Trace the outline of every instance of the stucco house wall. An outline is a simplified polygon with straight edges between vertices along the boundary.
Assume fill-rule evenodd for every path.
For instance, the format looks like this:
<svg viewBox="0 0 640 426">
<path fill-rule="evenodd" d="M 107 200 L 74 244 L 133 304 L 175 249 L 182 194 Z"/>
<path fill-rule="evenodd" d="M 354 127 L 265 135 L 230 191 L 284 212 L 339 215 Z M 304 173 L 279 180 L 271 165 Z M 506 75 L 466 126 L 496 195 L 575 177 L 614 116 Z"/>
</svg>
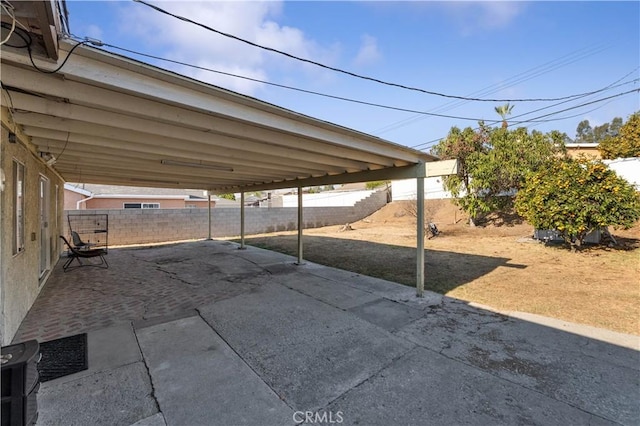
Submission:
<svg viewBox="0 0 640 426">
<path fill-rule="evenodd" d="M 77 209 L 77 202 L 87 197 L 77 192 L 70 191 L 65 189 L 64 192 L 64 210 L 73 210 Z M 84 203 L 80 203 L 81 208 L 84 208 Z"/>
<path fill-rule="evenodd" d="M 100 194 L 94 195 L 92 192 L 77 188 L 69 189 L 70 185 L 64 191 L 64 202 L 65 210 L 100 210 L 123 209 L 125 203 L 152 203 L 159 204 L 160 209 L 201 208 L 207 208 L 208 202 L 207 198 L 191 198 L 187 195 L 144 195 L 116 194 L 112 195 Z M 212 199 L 211 204 L 212 208 L 216 206 L 216 201 Z"/>
<path fill-rule="evenodd" d="M 176 209 L 185 207 L 185 203 L 184 199 L 177 199 L 131 198 L 94 198 L 85 202 L 86 209 L 123 209 L 124 203 L 155 203 L 159 204 L 161 209 Z"/>
<path fill-rule="evenodd" d="M 51 269 L 58 260 L 61 247 L 58 236 L 61 232 L 64 207 L 63 202 L 63 181 L 34 154 L 27 150 L 21 142 L 9 143 L 8 138 L 9 132 L 5 127 L 1 127 L 0 164 L 5 177 L 4 186 L 0 196 L 0 223 L 2 231 L 0 238 L 0 338 L 2 345 L 9 344 L 47 279 Z M 24 193 L 25 200 L 24 209 L 24 250 L 14 255 L 13 249 L 15 193 L 13 185 L 13 162 L 14 158 L 25 166 Z M 49 180 L 48 237 L 45 246 L 50 258 L 49 271 L 40 276 L 41 239 L 39 185 L 40 175 Z"/>
<path fill-rule="evenodd" d="M 588 158 L 600 159 L 602 158 L 599 151 L 597 143 L 568 143 L 566 145 L 567 155 L 572 158 L 577 158 L 581 156 L 584 156 Z"/>
</svg>

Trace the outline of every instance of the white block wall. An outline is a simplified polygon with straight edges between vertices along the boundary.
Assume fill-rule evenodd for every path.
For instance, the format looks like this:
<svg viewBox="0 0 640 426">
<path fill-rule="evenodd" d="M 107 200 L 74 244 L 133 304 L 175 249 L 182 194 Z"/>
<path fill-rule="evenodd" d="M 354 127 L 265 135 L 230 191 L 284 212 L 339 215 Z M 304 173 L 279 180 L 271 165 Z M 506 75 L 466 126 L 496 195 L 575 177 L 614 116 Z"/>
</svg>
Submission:
<svg viewBox="0 0 640 426">
<path fill-rule="evenodd" d="M 609 168 L 615 171 L 618 175 L 626 180 L 630 183 L 635 186 L 636 190 L 640 192 L 640 158 L 618 158 L 620 159 L 608 160 L 603 160 L 603 163 L 607 164 Z"/>
<path fill-rule="evenodd" d="M 392 197 L 393 201 L 409 200 L 413 200 L 417 199 L 417 183 L 416 179 L 409 179 L 405 180 L 400 180 L 392 181 Z M 443 186 L 441 177 L 432 177 L 428 178 L 425 178 L 425 199 L 445 199 L 452 198 L 451 193 L 445 190 Z"/>
<path fill-rule="evenodd" d="M 303 206 L 310 207 L 353 206 L 358 202 L 372 195 L 376 191 L 370 190 L 361 190 L 363 191 L 333 192 L 325 192 L 313 194 L 303 194 Z M 298 195 L 282 195 L 283 207 L 297 207 L 298 203 Z"/>
</svg>

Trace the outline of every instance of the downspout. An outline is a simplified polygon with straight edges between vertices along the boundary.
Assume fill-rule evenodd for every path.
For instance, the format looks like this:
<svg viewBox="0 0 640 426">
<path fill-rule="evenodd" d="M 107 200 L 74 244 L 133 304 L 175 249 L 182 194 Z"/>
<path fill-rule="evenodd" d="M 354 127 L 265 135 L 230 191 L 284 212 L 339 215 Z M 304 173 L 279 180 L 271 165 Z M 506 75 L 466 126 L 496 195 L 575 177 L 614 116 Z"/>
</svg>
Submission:
<svg viewBox="0 0 640 426">
<path fill-rule="evenodd" d="M 94 196 L 93 194 L 88 197 L 84 199 L 79 200 L 76 205 L 76 209 L 78 210 L 82 210 L 81 209 L 80 207 L 81 203 L 85 203 L 85 202 L 90 200 L 94 198 Z"/>
</svg>

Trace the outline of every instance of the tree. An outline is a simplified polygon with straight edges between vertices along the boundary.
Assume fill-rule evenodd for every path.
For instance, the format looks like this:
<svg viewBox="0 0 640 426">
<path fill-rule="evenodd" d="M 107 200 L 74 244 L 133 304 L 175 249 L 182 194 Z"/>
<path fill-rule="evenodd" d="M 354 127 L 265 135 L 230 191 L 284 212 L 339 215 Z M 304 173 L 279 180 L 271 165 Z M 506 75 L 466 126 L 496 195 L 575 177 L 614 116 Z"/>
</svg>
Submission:
<svg viewBox="0 0 640 426">
<path fill-rule="evenodd" d="M 537 229 L 557 229 L 573 250 L 581 247 L 585 237 L 591 231 L 609 226 L 628 228 L 640 219 L 640 197 L 632 185 L 620 177 L 600 161 L 594 162 L 584 158 L 576 159 L 556 159 L 552 160 L 544 167 L 528 175 L 522 188 L 517 195 L 515 205 L 516 211 Z"/>
<path fill-rule="evenodd" d="M 608 138 L 617 136 L 622 126 L 622 118 L 616 117 L 609 123 L 605 123 L 594 128 L 590 124 L 589 120 L 584 120 L 579 123 L 576 129 L 575 143 L 600 143 Z"/>
<path fill-rule="evenodd" d="M 235 195 L 232 193 L 229 193 L 225 194 L 221 194 L 217 196 L 222 199 L 226 199 L 234 201 L 236 200 Z"/>
<path fill-rule="evenodd" d="M 508 124 L 506 120 L 506 116 L 511 114 L 513 107 L 514 106 L 507 103 L 505 104 L 500 106 L 494 107 L 495 111 L 499 114 L 502 119 L 502 128 L 506 129 L 508 126 Z"/>
<path fill-rule="evenodd" d="M 382 180 L 380 181 L 374 181 L 366 182 L 365 187 L 368 190 L 372 190 L 384 186 L 389 189 L 389 185 L 391 181 L 387 180 Z"/>
<path fill-rule="evenodd" d="M 448 135 L 432 148 L 431 152 L 443 159 L 458 159 L 458 175 L 443 177 L 444 188 L 452 193 L 455 203 L 470 215 L 469 225 L 475 226 L 475 221 L 486 208 L 481 202 L 478 191 L 472 183 L 472 172 L 477 168 L 476 164 L 479 159 L 487 150 L 490 129 L 481 121 L 477 130 L 473 130 L 470 126 L 461 131 L 458 127 L 452 127 Z"/>
<path fill-rule="evenodd" d="M 593 130 L 588 120 L 582 120 L 578 125 L 576 129 L 576 133 L 575 142 L 578 143 L 593 143 L 594 139 Z"/>
<path fill-rule="evenodd" d="M 537 170 L 552 157 L 563 152 L 566 135 L 558 132 L 546 134 L 534 131 L 530 135 L 525 127 L 512 130 L 504 128 L 488 128 L 481 122 L 478 131 L 468 128 L 461 132 L 458 128 L 452 128 L 448 136 L 431 151 L 443 158 L 459 158 L 459 176 L 444 177 L 444 188 L 451 192 L 455 201 L 470 217 L 470 225 L 474 226 L 477 220 L 489 213 L 507 208 L 511 205 L 514 192 L 520 188 L 528 172 Z"/>
<path fill-rule="evenodd" d="M 618 131 L 614 134 L 612 133 L 599 143 L 598 148 L 603 159 L 609 159 L 636 157 L 640 157 L 640 112 L 636 112 L 630 116 L 626 123 L 620 126 Z M 612 124 L 611 128 L 616 126 L 616 120 L 622 120 L 617 117 Z"/>
</svg>

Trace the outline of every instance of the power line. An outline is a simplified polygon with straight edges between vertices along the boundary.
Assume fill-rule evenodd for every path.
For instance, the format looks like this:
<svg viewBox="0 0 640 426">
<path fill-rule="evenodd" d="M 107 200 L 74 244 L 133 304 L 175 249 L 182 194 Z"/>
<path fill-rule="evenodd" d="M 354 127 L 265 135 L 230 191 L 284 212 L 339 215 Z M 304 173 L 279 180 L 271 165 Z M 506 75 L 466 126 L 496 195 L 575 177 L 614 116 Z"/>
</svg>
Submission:
<svg viewBox="0 0 640 426">
<path fill-rule="evenodd" d="M 517 121 L 513 122 L 513 118 L 517 118 L 525 116 L 547 109 L 573 101 L 574 100 L 568 100 L 560 102 L 547 106 L 514 116 L 509 121 L 516 124 L 523 124 L 533 121 L 527 120 Z M 610 90 L 627 84 L 639 82 L 637 78 L 628 82 L 620 83 L 623 80 L 633 74 L 640 69 L 640 67 L 636 67 L 636 68 L 615 81 L 606 86 L 605 90 Z M 429 146 L 441 140 L 443 138 L 438 138 L 426 142 L 411 146 L 412 148 L 419 149 L 425 149 Z M 488 122 L 494 124 L 501 122 L 498 119 L 493 121 Z M 558 121 L 556 120 L 546 120 L 541 122 Z M 567 117 L 563 119 L 573 118 L 571 117 Z M 588 97 L 586 95 L 580 98 Z M 477 130 L 478 128 L 473 129 Z"/>
<path fill-rule="evenodd" d="M 171 63 L 218 74 L 250 81 L 276 87 L 308 94 L 357 104 L 396 111 L 414 113 L 419 115 L 478 122 L 485 120 L 482 118 L 441 114 L 424 111 L 369 102 L 351 98 L 323 93 L 267 81 L 245 76 L 196 65 L 181 61 L 170 59 L 155 55 L 141 52 L 119 46 L 105 42 L 100 42 L 100 45 L 140 56 Z M 608 86 L 600 90 L 610 90 L 612 86 Z M 74 35 L 73 38 L 80 39 L 80 37 Z"/>
<path fill-rule="evenodd" d="M 598 53 L 602 52 L 608 48 L 605 44 L 597 47 L 582 48 L 553 60 L 547 62 L 511 77 L 501 82 L 490 85 L 484 88 L 471 93 L 467 96 L 483 96 L 495 93 L 498 91 L 535 78 Z M 382 134 L 405 126 L 409 124 L 427 118 L 423 115 L 416 115 L 388 125 L 374 132 L 374 134 Z M 452 110 L 469 102 L 470 101 L 457 101 L 453 100 L 431 110 L 427 111 L 441 113 Z"/>
<path fill-rule="evenodd" d="M 524 120 L 515 124 L 521 124 L 531 122 L 541 122 L 558 121 L 556 120 L 546 120 L 538 121 L 542 118 L 584 107 L 585 106 L 601 102 L 612 99 L 629 94 L 635 92 L 640 92 L 640 88 L 623 92 L 603 98 L 573 106 L 566 108 L 562 110 L 556 111 L 536 117 L 530 120 Z M 411 148 L 423 150 L 437 142 L 438 142 L 443 138 L 438 138 L 417 145 L 411 146 Z M 566 117 L 562 119 L 573 118 L 571 117 Z"/>
<path fill-rule="evenodd" d="M 246 80 L 280 88 L 323 97 L 369 106 L 386 109 L 444 118 L 456 119 L 470 121 L 478 121 L 482 118 L 447 115 L 443 114 L 431 113 L 424 111 L 392 106 L 369 102 L 351 98 L 328 94 L 267 81 L 254 78 L 217 70 L 180 61 L 141 52 L 104 42 L 101 45 L 140 56 L 158 60 L 218 74 Z M 73 37 L 79 38 L 77 35 Z"/>
<path fill-rule="evenodd" d="M 52 74 L 56 73 L 62 69 L 66 64 L 71 57 L 73 53 L 79 46 L 91 43 L 95 42 L 94 41 L 87 39 L 79 42 L 70 49 L 67 55 L 61 64 L 56 68 L 52 70 L 48 70 L 38 67 L 35 63 L 32 52 L 31 45 L 33 44 L 33 40 L 31 36 L 28 31 L 19 28 L 15 28 L 14 34 L 21 38 L 25 45 L 23 46 L 7 46 L 21 49 L 26 48 L 28 53 L 29 58 L 32 65 L 36 70 L 42 73 L 48 74 Z M 5 29 L 7 24 L 3 22 L 1 25 Z M 17 31 L 19 29 L 24 32 L 24 35 Z"/>
<path fill-rule="evenodd" d="M 575 98 L 577 97 L 599 93 L 601 90 L 555 98 L 535 98 L 513 99 L 490 99 L 469 97 L 447 94 L 391 82 L 384 81 L 379 79 L 358 74 L 338 68 L 330 66 L 308 59 L 299 57 L 277 49 L 261 45 L 228 33 L 213 28 L 183 16 L 174 14 L 143 0 L 132 0 L 135 2 L 140 3 L 170 17 L 198 26 L 209 31 L 255 47 L 288 57 L 292 59 L 311 64 L 326 69 L 361 79 L 374 82 L 385 85 L 447 98 L 481 102 L 549 102 Z"/>
<path fill-rule="evenodd" d="M 593 101 L 588 102 L 561 110 L 546 114 L 536 117 L 530 121 L 538 120 L 545 117 L 557 114 L 579 108 L 596 103 L 626 95 L 635 92 L 640 92 L 640 88 L 634 89 L 624 92 L 613 95 Z"/>
<path fill-rule="evenodd" d="M 625 79 L 638 71 L 640 67 L 636 67 L 636 68 L 623 76 L 617 80 L 608 85 L 605 89 L 608 90 L 616 88 L 626 84 L 635 83 L 640 80 L 637 78 L 628 82 L 620 83 Z M 572 99 L 567 101 L 559 102 L 552 105 L 540 108 L 524 113 L 511 117 L 511 119 L 516 118 L 522 117 L 528 115 L 547 109 L 573 101 Z M 492 122 L 495 123 L 501 122 L 497 120 Z M 529 122 L 527 120 L 523 122 Z M 583 98 L 588 96 L 583 96 Z"/>
</svg>

